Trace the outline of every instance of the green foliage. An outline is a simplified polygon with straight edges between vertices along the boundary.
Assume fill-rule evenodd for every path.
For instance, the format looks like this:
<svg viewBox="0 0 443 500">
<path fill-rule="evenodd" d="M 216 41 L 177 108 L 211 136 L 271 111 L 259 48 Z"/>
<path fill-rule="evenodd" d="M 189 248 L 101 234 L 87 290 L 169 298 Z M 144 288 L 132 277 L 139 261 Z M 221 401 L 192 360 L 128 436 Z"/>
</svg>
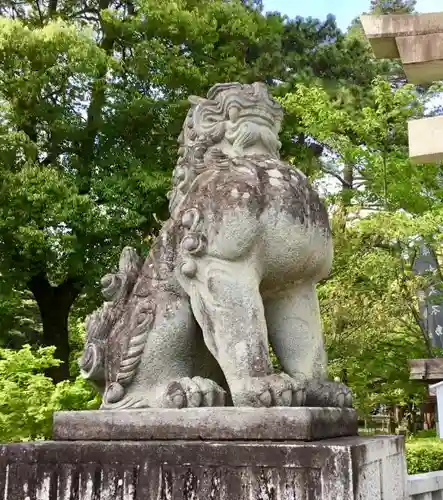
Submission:
<svg viewBox="0 0 443 500">
<path fill-rule="evenodd" d="M 332 96 L 324 88 L 300 85 L 280 100 L 290 113 L 298 117 L 297 132 L 302 133 L 321 149 L 322 153 L 307 172 L 318 184 L 323 183 L 331 211 L 335 251 L 334 266 L 330 277 L 318 288 L 330 364 L 330 376 L 341 376 L 343 369 L 347 371 L 349 384 L 354 391 L 356 407 L 364 416 L 378 403 L 406 405 L 420 400 L 424 392 L 424 387 L 409 380 L 408 359 L 433 356 L 429 341 L 418 320 L 417 292 L 429 278 L 415 278 L 411 268 L 410 247 L 419 235 L 437 250 L 441 247 L 442 189 L 438 165 L 416 166 L 409 162 L 407 144 L 407 120 L 423 114 L 423 106 L 434 94 L 419 95 L 410 84 L 395 89 L 387 80 L 376 78 L 369 92 L 371 103 L 359 108 L 344 93 Z"/>
<path fill-rule="evenodd" d="M 99 403 L 98 398 L 85 381 L 79 378 L 73 382 L 65 381 L 55 385 L 52 380 L 43 374 L 44 370 L 59 363 L 53 356 L 54 348 L 41 348 L 33 351 L 28 345 L 18 350 L 0 349 L 0 441 L 5 442 L 47 438 L 51 437 L 52 417 L 53 411 L 96 408 Z"/>
<path fill-rule="evenodd" d="M 304 170 L 324 191 L 332 214 L 336 254 L 332 276 L 318 287 L 332 377 L 341 377 L 345 369 L 360 412 L 366 414 L 376 403 L 405 404 L 420 399 L 424 388 L 409 381 L 407 359 L 430 355 L 430 346 L 417 320 L 416 292 L 424 283 L 413 276 L 406 250 L 418 234 L 441 253 L 443 215 L 441 174 L 439 165 L 417 166 L 408 161 L 407 120 L 422 115 L 426 105 L 439 89 L 435 86 L 423 92 L 403 83 L 396 64 L 375 60 L 357 21 L 344 36 L 332 19 L 288 19 L 277 13 L 263 15 L 260 1 L 186 0 L 155 0 L 83 2 L 10 1 L 0 7 L 0 166 L 0 345 L 20 350 L 0 349 L 0 440 L 35 439 L 49 437 L 51 415 L 55 409 L 86 408 L 99 404 L 89 387 L 79 379 L 54 384 L 46 375 L 63 361 L 57 380 L 78 376 L 77 358 L 82 348 L 84 315 L 96 306 L 99 278 L 114 266 L 122 246 L 148 247 L 148 238 L 167 215 L 166 193 L 177 147 L 176 142 L 188 105 L 186 99 L 189 94 L 204 95 L 213 83 L 225 81 L 266 81 L 287 111 L 281 136 L 283 157 Z M 372 12 L 401 12 L 414 8 L 413 0 L 372 1 Z M 35 349 L 38 345 L 57 346 L 56 357 L 53 348 Z M 393 80 L 376 75 L 395 75 Z"/>
<path fill-rule="evenodd" d="M 419 439 L 432 438 L 437 438 L 436 429 L 429 429 L 425 430 L 422 430 L 415 433 L 411 438 L 411 439 L 415 440 Z"/>
<path fill-rule="evenodd" d="M 416 4 L 416 0 L 371 0 L 370 11 L 374 14 L 378 15 L 401 14 L 410 14 L 414 12 Z"/>
<path fill-rule="evenodd" d="M 175 163 L 178 137 L 188 106 L 186 100 L 189 94 L 204 95 L 215 82 L 264 80 L 281 92 L 291 89 L 295 82 L 315 79 L 351 83 L 354 89 L 363 87 L 375 74 L 367 52 L 358 52 L 362 45 L 359 41 L 348 44 L 332 19 L 287 19 L 278 13 L 262 14 L 260 2 L 212 0 L 145 0 L 129 1 L 53 2 L 12 0 L 0 6 L 2 17 L 0 21 L 0 273 L 13 289 L 33 292 L 41 313 L 42 344 L 57 346 L 57 357 L 64 361 L 55 377 L 60 380 L 68 377 L 69 349 L 67 342 L 67 318 L 77 297 L 87 294 L 81 305 L 83 311 L 90 311 L 96 303 L 99 279 L 115 265 L 122 246 L 129 245 L 146 250 L 145 237 L 158 230 L 158 221 L 166 218 L 170 171 Z M 288 128 L 283 141 L 286 155 L 295 149 Z"/>
<path fill-rule="evenodd" d="M 390 84 L 381 78 L 377 78 L 369 92 L 372 100 L 371 105 L 356 109 L 351 101 L 347 104 L 346 90 L 332 98 L 324 89 L 317 87 L 298 85 L 293 93 L 288 94 L 280 100 L 283 106 L 291 113 L 298 117 L 297 131 L 312 137 L 323 150 L 324 156 L 318 167 L 322 173 L 339 181 L 342 188 L 339 192 L 340 197 L 352 195 L 353 205 L 371 208 L 378 205 L 392 210 L 400 208 L 414 213 L 424 211 L 441 198 L 442 191 L 439 182 L 439 166 L 430 165 L 425 168 L 411 164 L 408 158 L 407 139 L 407 121 L 423 114 L 423 106 L 434 96 L 434 92 L 419 99 L 412 85 L 406 85 L 393 91 Z M 353 169 L 346 179 L 346 167 Z M 344 203 L 349 204 L 352 199 L 346 199 Z M 431 202 L 429 192 L 434 196 Z"/>
<path fill-rule="evenodd" d="M 408 472 L 410 474 L 416 474 L 429 472 L 443 470 L 443 441 L 438 438 L 426 438 L 424 439 L 411 439 L 406 442 L 406 453 Z"/>
<path fill-rule="evenodd" d="M 335 251 L 337 256 L 331 278 L 319 287 L 319 294 L 329 359 L 329 368 L 332 376 L 340 376 L 343 369 L 347 369 L 349 384 L 355 393 L 355 405 L 363 415 L 367 415 L 377 403 L 406 405 L 421 398 L 424 393 L 424 387 L 409 380 L 408 359 L 427 357 L 427 346 L 421 330 L 414 320 L 416 303 L 412 276 L 409 289 L 404 290 L 401 272 L 402 266 L 401 255 L 368 244 L 368 233 L 363 233 L 356 228 L 339 229 L 334 220 Z"/>
<path fill-rule="evenodd" d="M 19 348 L 26 343 L 35 344 L 40 340 L 42 328 L 41 321 L 37 305 L 29 290 L 23 289 L 15 289 L 7 282 L 0 277 L 0 343 L 1 347 L 12 348 Z"/>
<path fill-rule="evenodd" d="M 78 361 L 81 355 L 84 348 L 86 335 L 85 328 L 85 323 L 84 316 L 78 317 L 75 315 L 71 314 L 69 324 L 69 338 L 71 350 L 70 361 L 70 372 L 73 377 L 76 377 L 80 375 L 80 371 Z"/>
<path fill-rule="evenodd" d="M 330 62 L 341 57 L 340 46 L 322 41 L 341 39 L 333 21 L 284 22 L 279 15 L 265 17 L 259 11 L 248 9 L 239 1 L 164 1 L 142 0 L 131 14 L 122 6 L 114 10 L 107 1 L 100 17 L 94 7 L 77 9 L 98 23 L 72 18 L 76 4 L 59 5 L 61 18 L 53 20 L 32 1 L 28 15 L 20 19 L 2 18 L 0 29 L 0 115 L 1 119 L 0 178 L 0 267 L 4 275 L 23 282 L 38 272 L 44 272 L 51 284 L 60 284 L 70 277 L 78 277 L 85 284 L 94 284 L 110 261 L 115 262 L 115 250 L 126 244 L 140 245 L 141 237 L 157 226 L 155 219 L 165 215 L 169 174 L 176 156 L 176 140 L 187 107 L 182 101 L 190 94 L 204 94 L 210 86 L 219 81 L 266 81 L 307 71 L 306 78 L 326 76 L 325 64 L 335 72 L 331 77 L 340 78 L 352 55 L 347 53 L 347 61 Z M 92 30 L 93 25 L 102 34 L 104 40 L 99 44 Z"/>
</svg>

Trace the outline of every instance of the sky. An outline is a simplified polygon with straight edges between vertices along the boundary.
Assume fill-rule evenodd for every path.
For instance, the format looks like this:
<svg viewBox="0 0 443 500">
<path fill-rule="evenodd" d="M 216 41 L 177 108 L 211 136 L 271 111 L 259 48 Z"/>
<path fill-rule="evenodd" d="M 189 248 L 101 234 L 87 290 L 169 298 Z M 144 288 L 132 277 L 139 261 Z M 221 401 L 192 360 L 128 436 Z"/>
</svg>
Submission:
<svg viewBox="0 0 443 500">
<path fill-rule="evenodd" d="M 368 9 L 371 0 L 264 0 L 265 11 L 277 11 L 292 17 L 299 15 L 305 18 L 309 16 L 321 19 L 325 19 L 328 13 L 334 13 L 338 25 L 343 31 L 347 28 L 352 20 Z M 430 12 L 439 12 L 443 11 L 443 0 L 418 0 L 416 10 L 421 13 Z"/>
</svg>

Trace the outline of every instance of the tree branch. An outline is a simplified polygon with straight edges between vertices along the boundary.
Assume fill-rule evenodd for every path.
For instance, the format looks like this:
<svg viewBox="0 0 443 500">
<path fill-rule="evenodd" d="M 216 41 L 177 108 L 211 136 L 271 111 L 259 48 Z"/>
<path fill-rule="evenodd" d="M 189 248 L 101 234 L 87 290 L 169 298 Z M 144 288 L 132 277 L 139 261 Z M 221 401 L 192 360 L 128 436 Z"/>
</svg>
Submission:
<svg viewBox="0 0 443 500">
<path fill-rule="evenodd" d="M 55 17 L 56 13 L 57 15 L 58 0 L 49 0 L 48 9 L 48 16 L 50 19 L 54 17 Z"/>
<path fill-rule="evenodd" d="M 424 328 L 419 313 L 413 305 L 413 299 L 410 295 L 408 289 L 406 285 L 406 277 L 405 273 L 404 264 L 400 258 L 400 272 L 398 273 L 398 277 L 400 285 L 405 296 L 406 306 L 410 311 L 413 317 L 415 322 L 419 328 L 425 343 L 426 349 L 430 357 L 433 357 L 431 341 L 430 341 L 428 333 Z M 397 248 L 401 253 L 401 247 L 399 241 L 397 244 Z"/>
<path fill-rule="evenodd" d="M 328 169 L 325 167 L 320 163 L 320 169 L 325 173 L 331 175 L 337 179 L 338 180 L 339 180 L 343 187 L 345 187 L 351 189 L 353 188 L 352 184 L 351 184 L 344 179 L 341 175 L 333 171 Z"/>
<path fill-rule="evenodd" d="M 35 3 L 37 10 L 39 16 L 40 22 L 43 26 L 44 23 L 44 17 L 42 12 L 40 6 L 39 0 L 35 0 Z"/>
</svg>

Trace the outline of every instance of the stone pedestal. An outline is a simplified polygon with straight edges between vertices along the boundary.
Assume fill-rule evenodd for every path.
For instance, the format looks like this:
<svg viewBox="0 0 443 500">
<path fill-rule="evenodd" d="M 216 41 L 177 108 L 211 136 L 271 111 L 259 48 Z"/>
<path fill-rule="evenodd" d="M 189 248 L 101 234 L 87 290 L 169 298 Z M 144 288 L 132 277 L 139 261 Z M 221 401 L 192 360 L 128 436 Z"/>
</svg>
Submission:
<svg viewBox="0 0 443 500">
<path fill-rule="evenodd" d="M 111 441 L 47 442 L 1 446 L 0 498 L 9 500 L 235 500 L 405 500 L 405 464 L 401 437 L 382 437 L 370 438 L 354 437 L 320 441 L 312 443 L 294 442 L 280 443 L 270 442 L 196 441 Z"/>
<path fill-rule="evenodd" d="M 356 416 L 353 410 L 298 408 L 251 409 L 245 408 L 210 408 L 181 411 L 157 410 L 106 412 L 75 412 L 56 415 L 54 430 L 55 441 L 0 446 L 0 499 L 9 500 L 302 500 L 405 500 L 406 470 L 402 437 L 386 436 L 364 438 L 355 436 L 321 439 L 317 437 L 339 433 L 343 435 L 356 433 Z"/>
</svg>

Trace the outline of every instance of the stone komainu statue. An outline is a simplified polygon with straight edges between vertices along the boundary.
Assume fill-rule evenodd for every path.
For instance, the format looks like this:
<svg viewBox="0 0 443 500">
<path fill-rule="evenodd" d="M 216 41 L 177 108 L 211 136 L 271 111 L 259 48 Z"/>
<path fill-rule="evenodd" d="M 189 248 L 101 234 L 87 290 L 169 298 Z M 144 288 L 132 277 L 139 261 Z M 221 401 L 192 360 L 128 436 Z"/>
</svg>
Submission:
<svg viewBox="0 0 443 500">
<path fill-rule="evenodd" d="M 105 304 L 87 319 L 87 343 L 80 364 L 83 376 L 90 380 L 103 395 L 102 409 L 162 407 L 171 408 L 226 405 L 263 407 L 274 406 L 351 406 L 352 395 L 346 386 L 326 380 L 326 358 L 315 285 L 329 274 L 333 252 L 330 227 L 325 208 L 303 174 L 280 160 L 278 135 L 283 113 L 262 84 L 245 85 L 229 83 L 214 85 L 206 99 L 193 97 L 179 140 L 179 159 L 173 175 L 173 188 L 170 194 L 170 218 L 164 225 L 148 256 L 144 261 L 130 248 L 123 249 L 118 272 L 102 279 Z M 282 365 L 283 373 L 273 373 L 268 347 L 269 342 Z"/>
</svg>

